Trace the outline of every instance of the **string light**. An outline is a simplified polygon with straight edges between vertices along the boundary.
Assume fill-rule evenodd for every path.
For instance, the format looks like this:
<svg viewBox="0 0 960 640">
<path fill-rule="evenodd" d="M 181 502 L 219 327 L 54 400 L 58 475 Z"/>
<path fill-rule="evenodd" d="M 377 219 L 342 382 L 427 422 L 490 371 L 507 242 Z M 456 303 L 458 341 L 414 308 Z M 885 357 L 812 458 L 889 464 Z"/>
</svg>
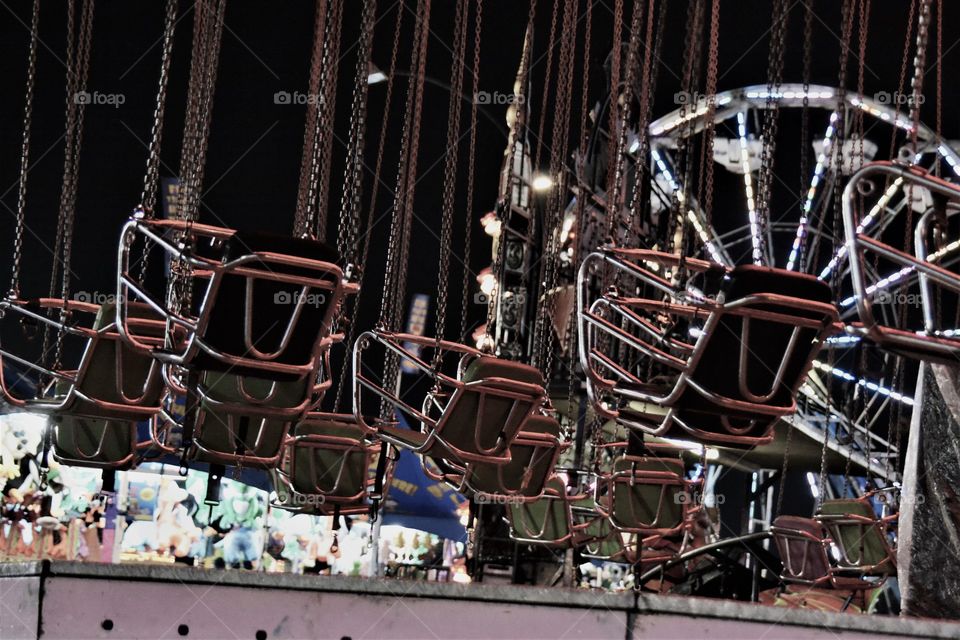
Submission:
<svg viewBox="0 0 960 640">
<path fill-rule="evenodd" d="M 876 383 L 862 378 L 858 378 L 850 373 L 822 362 L 815 360 L 813 363 L 814 368 L 849 382 L 854 382 L 858 385 L 870 391 L 893 399 L 909 406 L 913 406 L 914 402 L 913 398 L 904 395 L 898 392 L 882 386 Z"/>
<path fill-rule="evenodd" d="M 744 181 L 752 243 L 753 247 L 752 256 L 754 264 L 762 265 L 762 248 L 759 223 L 757 215 L 753 184 L 749 161 L 749 154 L 746 133 L 746 112 L 742 111 L 737 113 L 738 133 L 741 151 L 741 159 L 743 171 Z"/>
<path fill-rule="evenodd" d="M 787 264 L 787 270 L 793 270 L 799 255 L 800 248 L 805 240 L 807 233 L 807 227 L 815 196 L 826 166 L 826 160 L 832 150 L 832 142 L 835 130 L 835 124 L 839 115 L 835 112 L 830 115 L 829 123 L 824 136 L 821 151 L 818 158 L 802 210 L 802 212 Z"/>
</svg>

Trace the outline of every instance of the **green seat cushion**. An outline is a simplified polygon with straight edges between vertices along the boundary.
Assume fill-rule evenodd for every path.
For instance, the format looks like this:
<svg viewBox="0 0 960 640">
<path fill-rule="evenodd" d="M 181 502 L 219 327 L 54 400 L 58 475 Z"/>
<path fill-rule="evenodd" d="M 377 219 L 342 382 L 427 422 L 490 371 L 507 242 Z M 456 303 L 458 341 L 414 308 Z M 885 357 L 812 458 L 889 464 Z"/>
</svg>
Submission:
<svg viewBox="0 0 960 640">
<path fill-rule="evenodd" d="M 122 462 L 136 451 L 136 424 L 126 421 L 95 418 L 62 414 L 55 417 L 54 439 L 55 455 L 66 461 L 82 461 L 97 465 L 111 466 Z"/>
<path fill-rule="evenodd" d="M 299 423 L 294 429 L 294 436 L 304 436 L 306 441 L 296 442 L 292 450 L 292 462 L 288 459 L 286 463 L 293 487 L 298 493 L 348 497 L 362 492 L 365 488 L 368 475 L 368 457 L 366 448 L 347 450 L 309 444 L 309 436 L 330 436 L 351 439 L 360 448 L 363 444 L 363 431 L 354 423 L 337 420 L 310 420 Z"/>
<path fill-rule="evenodd" d="M 565 486 L 561 480 L 555 476 L 548 481 L 547 487 L 552 492 L 537 500 L 525 503 L 510 505 L 509 510 L 514 537 L 526 540 L 535 540 L 548 544 L 563 541 L 570 535 L 569 520 L 569 504 L 565 498 Z"/>
<path fill-rule="evenodd" d="M 91 398 L 117 404 L 128 404 L 124 398 L 139 399 L 137 404 L 141 406 L 158 406 L 163 389 L 159 375 L 159 371 L 150 355 L 137 352 L 125 344 L 116 333 L 107 333 L 88 342 L 76 384 L 78 391 Z M 69 407 L 72 413 L 133 420 L 139 418 L 141 414 L 114 410 L 101 409 L 92 403 L 78 400 L 75 406 Z M 93 330 L 105 329 L 116 322 L 116 304 L 109 303 L 101 306 L 93 324 Z M 129 317 L 160 319 L 147 305 L 129 305 Z M 145 331 L 142 335 L 156 337 L 162 336 L 162 328 L 158 327 L 155 331 Z M 63 388 L 63 394 L 69 389 L 58 385 L 58 394 Z M 122 371 L 123 380 L 118 377 Z"/>
<path fill-rule="evenodd" d="M 840 522 L 827 518 L 824 523 L 831 532 L 835 543 L 842 548 L 847 559 L 855 565 L 867 567 L 879 564 L 889 559 L 888 545 L 880 526 L 848 521 Z M 826 516 L 841 516 L 854 515 L 876 520 L 877 516 L 872 507 L 865 501 L 854 499 L 823 500 L 819 514 Z"/>
<path fill-rule="evenodd" d="M 628 479 L 623 478 L 614 484 L 612 499 L 612 518 L 618 526 L 633 529 L 671 529 L 681 526 L 683 519 L 683 509 L 686 498 L 682 484 L 663 484 L 659 482 L 646 482 L 639 478 L 631 485 Z M 659 459 L 653 458 L 639 459 L 620 458 L 614 462 L 614 471 L 629 473 L 634 468 L 638 471 L 665 471 L 676 472 L 682 468 Z"/>
<path fill-rule="evenodd" d="M 476 491 L 487 493 L 519 493 L 525 496 L 535 496 L 542 492 L 546 481 L 553 471 L 552 466 L 556 449 L 559 444 L 560 425 L 556 419 L 547 416 L 533 415 L 526 421 L 514 444 L 510 447 L 511 461 L 503 465 L 480 463 L 471 464 L 465 479 L 468 485 Z M 525 433 L 550 435 L 554 438 L 553 442 L 523 439 Z M 525 488 L 522 484 L 527 473 L 530 477 Z"/>
<path fill-rule="evenodd" d="M 198 412 L 194 437 L 198 444 L 212 452 L 227 455 L 238 455 L 263 458 L 272 458 L 278 456 L 291 424 L 283 419 L 273 418 L 264 418 L 206 409 Z M 206 459 L 201 453 L 199 459 Z"/>
<path fill-rule="evenodd" d="M 248 402 L 241 392 L 241 388 L 247 395 L 262 401 L 254 405 L 275 408 L 289 408 L 296 407 L 303 403 L 310 391 L 309 376 L 291 381 L 276 381 L 250 376 L 243 376 L 215 371 L 204 371 L 201 377 L 201 386 L 205 396 L 214 401 L 224 403 L 247 404 Z"/>
</svg>

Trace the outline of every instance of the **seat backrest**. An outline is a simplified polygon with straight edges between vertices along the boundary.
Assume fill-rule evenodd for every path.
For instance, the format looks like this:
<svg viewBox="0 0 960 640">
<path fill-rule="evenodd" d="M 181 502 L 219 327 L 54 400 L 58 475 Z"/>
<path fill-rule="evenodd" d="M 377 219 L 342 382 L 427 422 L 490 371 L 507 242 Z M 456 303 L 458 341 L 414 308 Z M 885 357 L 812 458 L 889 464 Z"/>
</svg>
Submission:
<svg viewBox="0 0 960 640">
<path fill-rule="evenodd" d="M 247 348 L 245 338 L 248 302 L 252 311 L 249 338 L 255 348 L 265 354 L 279 351 L 286 330 L 299 306 L 301 315 L 296 320 L 288 344 L 270 362 L 297 366 L 309 364 L 314 355 L 315 343 L 330 333 L 330 312 L 334 297 L 331 291 L 313 290 L 304 291 L 301 284 L 280 282 L 269 277 L 270 273 L 327 280 L 339 287 L 337 274 L 311 268 L 255 260 L 244 266 L 263 271 L 265 276 L 253 278 L 248 300 L 248 277 L 231 271 L 225 272 L 215 296 L 203 302 L 207 323 L 199 338 L 212 348 L 230 356 L 254 358 Z M 218 260 L 231 260 L 257 252 L 268 252 L 336 264 L 338 257 L 336 251 L 319 241 L 254 232 L 237 232 L 223 243 L 217 254 L 206 256 Z M 193 367 L 203 370 L 230 371 L 242 375 L 254 374 L 275 379 L 289 379 L 295 375 L 258 370 L 254 367 L 235 367 L 201 350 L 192 361 Z"/>
<path fill-rule="evenodd" d="M 786 515 L 775 518 L 771 529 L 783 566 L 783 580 L 807 583 L 826 581 L 830 573 L 830 562 L 827 554 L 823 527 L 815 519 Z"/>
<path fill-rule="evenodd" d="M 519 494 L 525 496 L 533 496 L 541 494 L 547 480 L 553 472 L 553 465 L 559 445 L 560 425 L 555 418 L 535 414 L 527 419 L 510 448 L 511 461 L 500 465 L 489 463 L 473 463 L 468 466 L 464 481 L 466 485 L 475 491 L 494 494 Z M 541 438 L 545 434 L 549 439 Z"/>
<path fill-rule="evenodd" d="M 866 568 L 887 564 L 891 569 L 894 561 L 883 529 L 872 506 L 866 500 L 856 499 L 825 500 L 821 503 L 820 512 L 824 526 L 829 530 L 834 541 L 840 548 L 846 560 L 853 565 Z M 847 516 L 859 516 L 851 519 Z"/>
<path fill-rule="evenodd" d="M 284 419 L 259 417 L 218 411 L 201 407 L 196 417 L 194 438 L 197 444 L 206 449 L 209 453 L 199 455 L 198 459 L 210 461 L 237 456 L 248 460 L 248 464 L 256 464 L 255 458 L 275 458 L 280 455 L 281 448 L 290 428 L 290 422 Z M 215 460 L 209 460 L 211 455 Z"/>
<path fill-rule="evenodd" d="M 546 544 L 566 542 L 570 535 L 570 506 L 565 496 L 566 488 L 562 480 L 555 476 L 547 481 L 547 493 L 540 499 L 524 503 L 514 503 L 509 506 L 510 521 L 514 537 L 523 540 L 536 541 Z"/>
<path fill-rule="evenodd" d="M 789 406 L 800 383 L 807 362 L 818 345 L 816 341 L 818 329 L 801 328 L 793 350 L 788 349 L 795 324 L 753 318 L 748 320 L 739 315 L 724 312 L 712 333 L 705 337 L 700 359 L 692 376 L 697 383 L 709 391 L 728 398 L 745 400 L 740 388 L 738 375 L 746 376 L 746 387 L 755 395 L 764 395 L 770 392 L 775 375 L 787 357 L 782 380 L 768 403 L 777 406 Z M 832 297 L 829 286 L 810 275 L 769 267 L 742 265 L 731 270 L 724 292 L 724 302 L 728 304 L 755 294 L 775 294 L 830 304 Z M 780 313 L 801 318 L 828 321 L 823 312 L 767 303 L 754 303 L 739 307 Z M 712 403 L 693 392 L 676 404 L 689 409 L 716 410 Z M 746 346 L 746 372 L 738 371 L 742 345 Z M 743 340 L 745 322 L 749 324 L 749 338 L 746 344 Z"/>
<path fill-rule="evenodd" d="M 120 339 L 116 332 L 106 332 L 88 342 L 76 383 L 77 390 L 90 398 L 116 404 L 127 404 L 125 398 L 136 399 L 139 406 L 159 406 L 162 389 L 158 366 L 151 356 L 134 350 Z M 92 328 L 96 331 L 102 330 L 114 324 L 116 319 L 116 303 L 107 303 L 100 307 Z M 141 303 L 132 303 L 127 306 L 128 317 L 147 320 L 158 320 L 162 319 L 148 305 Z M 159 324 L 153 329 L 136 326 L 141 337 L 163 338 L 163 326 Z"/>
<path fill-rule="evenodd" d="M 364 442 L 363 431 L 354 423 L 329 419 L 303 421 L 294 426 L 293 435 L 306 441 L 292 443 L 288 454 L 290 458 L 287 462 L 292 484 L 297 492 L 305 494 L 321 494 L 344 497 L 353 496 L 364 492 L 367 483 L 369 458 Z M 341 446 L 323 446 L 323 439 L 330 437 L 348 439 L 355 443 L 356 448 L 345 448 Z"/>
<path fill-rule="evenodd" d="M 516 432 L 542 399 L 544 382 L 542 374 L 534 367 L 489 356 L 480 356 L 468 365 L 460 381 L 467 386 L 453 395 L 437 425 L 442 439 L 458 449 L 478 454 L 477 441 L 483 449 L 493 449 L 503 433 Z M 526 387 L 511 389 L 509 384 L 514 381 L 526 385 L 539 386 L 539 393 L 530 393 Z M 506 382 L 490 381 L 495 378 L 505 379 Z M 518 393 L 522 397 L 510 397 Z"/>
<path fill-rule="evenodd" d="M 58 414 L 54 419 L 54 455 L 66 464 L 104 468 L 127 467 L 136 451 L 136 425 L 127 421 L 95 418 L 65 414 Z"/>
<path fill-rule="evenodd" d="M 684 508 L 689 499 L 682 481 L 683 466 L 681 461 L 667 458 L 643 457 L 623 457 L 614 462 L 614 481 L 612 489 L 611 519 L 616 527 L 635 530 L 652 529 L 675 529 L 683 524 Z M 674 476 L 667 481 L 652 476 L 649 472 L 668 473 Z"/>
<path fill-rule="evenodd" d="M 246 404 L 255 405 L 259 407 L 280 409 L 296 407 L 302 404 L 311 390 L 310 377 L 306 376 L 292 380 L 272 380 L 249 375 L 243 376 L 228 372 L 206 371 L 199 377 L 203 396 L 216 402 L 240 405 Z M 244 394 L 255 399 L 261 402 L 251 402 Z"/>
</svg>

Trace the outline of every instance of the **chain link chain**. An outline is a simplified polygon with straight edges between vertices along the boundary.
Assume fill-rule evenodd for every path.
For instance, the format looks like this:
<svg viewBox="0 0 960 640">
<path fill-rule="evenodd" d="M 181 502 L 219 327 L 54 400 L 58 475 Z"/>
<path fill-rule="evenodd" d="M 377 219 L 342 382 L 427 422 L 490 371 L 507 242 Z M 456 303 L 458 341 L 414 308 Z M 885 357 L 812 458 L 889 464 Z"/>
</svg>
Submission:
<svg viewBox="0 0 960 640">
<path fill-rule="evenodd" d="M 25 219 L 25 215 L 29 162 L 36 67 L 39 21 L 40 0 L 34 0 L 31 17 L 24 113 L 23 121 L 19 178 L 11 281 L 8 297 L 17 300 L 20 294 L 20 276 Z"/>
</svg>

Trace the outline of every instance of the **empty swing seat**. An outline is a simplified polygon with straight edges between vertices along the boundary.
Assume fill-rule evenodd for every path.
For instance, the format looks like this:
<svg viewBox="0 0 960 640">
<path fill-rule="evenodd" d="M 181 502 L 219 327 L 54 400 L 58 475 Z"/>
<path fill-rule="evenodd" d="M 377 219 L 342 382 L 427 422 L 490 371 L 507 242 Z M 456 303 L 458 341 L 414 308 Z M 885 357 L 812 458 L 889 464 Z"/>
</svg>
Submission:
<svg viewBox="0 0 960 640">
<path fill-rule="evenodd" d="M 830 561 L 828 550 L 831 541 L 826 537 L 823 526 L 815 519 L 796 516 L 778 516 L 772 524 L 771 530 L 783 567 L 781 578 L 786 584 L 798 584 L 813 588 L 835 589 L 849 591 L 859 591 L 876 587 L 876 582 L 867 581 L 851 575 L 839 575 Z"/>
<path fill-rule="evenodd" d="M 336 252 L 322 242 L 254 232 L 244 232 L 204 225 L 162 220 L 142 221 L 134 220 L 127 223 L 121 243 L 120 295 L 141 297 L 164 309 L 165 317 L 185 331 L 184 339 L 153 354 L 165 361 L 200 371 L 218 371 L 282 381 L 295 381 L 316 371 L 323 350 L 329 346 L 332 321 L 344 294 L 355 291 L 355 285 L 345 283 Z M 130 248 L 137 233 L 163 249 L 173 258 L 189 265 L 195 284 L 206 283 L 205 291 L 194 297 L 194 308 L 177 314 L 152 295 L 130 272 Z M 179 241 L 188 248 L 181 251 Z"/>
<path fill-rule="evenodd" d="M 647 297 L 624 297 L 608 292 L 592 303 L 585 299 L 589 294 L 588 261 L 581 271 L 581 363 L 588 374 L 588 390 L 602 414 L 654 435 L 691 438 L 718 444 L 754 446 L 771 441 L 776 418 L 796 411 L 796 394 L 826 336 L 832 332 L 838 316 L 829 286 L 810 275 L 772 268 L 749 265 L 731 268 L 716 291 L 705 290 L 695 294 L 677 288 L 650 269 L 654 266 L 660 271 L 678 268 L 676 256 L 647 251 L 612 250 L 592 255 L 592 262 L 602 260 L 632 277 Z M 691 259 L 687 268 L 696 276 L 708 281 L 719 266 Z M 688 329 L 697 340 L 691 345 L 683 341 Z M 663 407 L 667 412 L 643 410 L 648 405 Z M 619 362 L 619 353 L 628 353 L 628 361 Z"/>
<path fill-rule="evenodd" d="M 121 340 L 117 328 L 115 303 L 100 306 L 92 328 L 96 335 L 89 340 L 78 367 L 74 384 L 67 390 L 68 398 L 64 410 L 74 414 L 131 420 L 144 419 L 155 413 L 159 409 L 163 388 L 159 364 L 148 356 L 131 349 Z M 140 338 L 160 344 L 163 338 L 164 326 L 162 319 L 147 305 L 130 305 L 130 326 Z"/>
<path fill-rule="evenodd" d="M 510 538 L 518 542 L 555 547 L 571 546 L 576 532 L 586 527 L 586 524 L 575 525 L 572 508 L 572 503 L 580 501 L 588 496 L 568 496 L 566 484 L 560 477 L 554 476 L 547 481 L 543 494 L 539 499 L 528 502 L 513 502 L 508 507 L 508 518 L 510 525 Z"/>
<path fill-rule="evenodd" d="M 356 413 L 363 404 L 361 390 L 370 390 L 400 411 L 420 421 L 423 430 L 406 429 L 392 422 L 370 423 L 360 414 L 357 420 L 364 428 L 377 431 L 381 440 L 426 456 L 447 461 L 461 468 L 471 462 L 505 464 L 510 460 L 510 447 L 528 419 L 542 406 L 545 394 L 543 376 L 535 367 L 482 354 L 477 350 L 458 344 L 441 341 L 441 350 L 446 353 L 461 353 L 460 374 L 456 379 L 435 371 L 404 344 L 411 343 L 433 348 L 436 340 L 408 334 L 394 334 L 378 331 L 365 333 L 358 339 L 354 359 L 355 391 L 354 407 Z M 422 410 L 409 405 L 366 375 L 362 363 L 362 352 L 374 341 L 403 357 L 414 366 L 434 378 L 436 389 L 427 399 Z"/>
<path fill-rule="evenodd" d="M 159 410 L 163 389 L 158 363 L 148 356 L 129 348 L 119 337 L 116 328 L 116 307 L 113 303 L 100 306 L 92 328 L 93 334 L 88 341 L 72 383 L 66 379 L 57 380 L 54 396 L 62 399 L 62 408 L 53 414 L 53 456 L 65 465 L 112 469 L 126 469 L 132 466 L 138 451 L 149 446 L 149 442 L 138 442 L 138 422 L 148 420 Z M 145 305 L 133 305 L 130 312 L 134 315 L 129 326 L 143 339 L 161 342 L 163 334 L 163 322 Z"/>
<path fill-rule="evenodd" d="M 130 469 L 133 465 L 139 448 L 137 422 L 126 420 L 81 416 L 62 413 L 53 416 L 53 456 L 60 463 L 69 466 L 88 467 L 106 469 Z"/>
<path fill-rule="evenodd" d="M 553 417 L 536 414 L 527 419 L 510 447 L 510 460 L 507 464 L 473 463 L 468 464 L 462 479 L 460 490 L 483 494 L 506 495 L 515 499 L 532 500 L 541 496 L 563 447 L 560 440 L 560 423 Z"/>
<path fill-rule="evenodd" d="M 367 443 L 366 434 L 349 415 L 309 414 L 306 419 L 295 426 L 287 442 L 283 460 L 279 470 L 279 477 L 292 494 L 315 496 L 328 503 L 355 503 L 365 499 L 370 481 L 370 469 L 380 449 L 379 445 Z"/>
<path fill-rule="evenodd" d="M 895 553 L 889 543 L 886 533 L 886 525 L 889 519 L 879 518 L 867 498 L 824 500 L 815 519 L 826 528 L 840 552 L 840 558 L 834 573 L 838 575 L 886 576 L 896 572 L 896 562 Z"/>
<path fill-rule="evenodd" d="M 615 461 L 612 472 L 603 475 L 597 491 L 606 490 L 607 500 L 597 499 L 602 508 L 609 504 L 609 517 L 612 524 L 619 531 L 664 536 L 679 533 L 684 527 L 687 508 L 692 501 L 687 490 L 688 483 L 684 477 L 684 465 L 681 459 L 655 457 L 623 456 Z"/>
</svg>

